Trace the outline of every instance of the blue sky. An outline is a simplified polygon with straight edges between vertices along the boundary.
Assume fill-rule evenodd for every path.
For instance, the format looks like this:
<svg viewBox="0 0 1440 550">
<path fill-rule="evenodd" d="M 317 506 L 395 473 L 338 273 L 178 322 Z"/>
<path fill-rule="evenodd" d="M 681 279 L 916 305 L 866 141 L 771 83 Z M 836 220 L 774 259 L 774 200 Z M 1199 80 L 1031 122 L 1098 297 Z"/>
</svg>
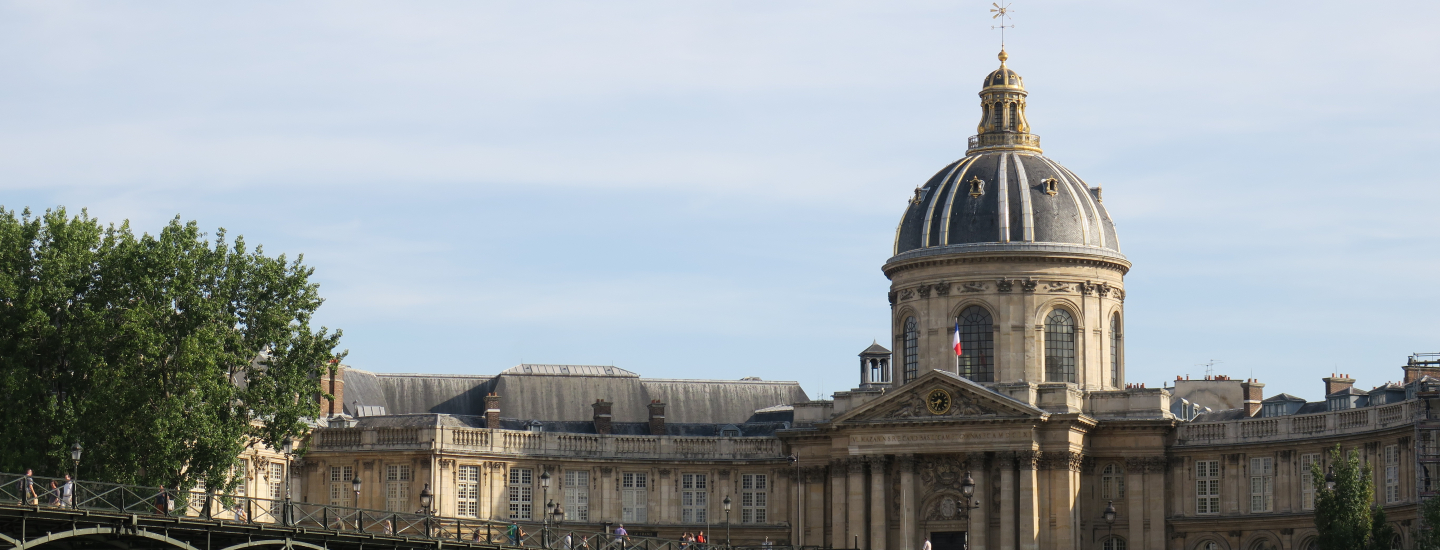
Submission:
<svg viewBox="0 0 1440 550">
<path fill-rule="evenodd" d="M 155 229 L 175 215 L 240 234 L 271 252 L 304 253 L 327 299 L 319 320 L 345 330 L 350 365 L 374 371 L 492 373 L 520 362 L 614 364 L 650 377 L 798 379 L 812 396 L 854 386 L 856 353 L 888 335 L 887 281 L 880 272 L 910 190 L 962 154 L 978 118 L 978 82 L 998 63 L 987 1 L 709 2 L 0 2 L 0 205 L 83 208 L 102 219 Z M 1323 375 L 1351 372 L 1365 389 L 1397 378 L 1408 353 L 1440 350 L 1436 213 L 1440 210 L 1440 106 L 1440 4 L 1342 2 L 1053 2 L 1017 2 L 1007 50 L 1030 91 L 1029 118 L 1048 155 L 1103 188 L 1133 270 L 1127 278 L 1128 376 L 1153 387 L 1215 359 L 1217 373 L 1260 378 L 1267 390 L 1318 399 Z"/>
</svg>

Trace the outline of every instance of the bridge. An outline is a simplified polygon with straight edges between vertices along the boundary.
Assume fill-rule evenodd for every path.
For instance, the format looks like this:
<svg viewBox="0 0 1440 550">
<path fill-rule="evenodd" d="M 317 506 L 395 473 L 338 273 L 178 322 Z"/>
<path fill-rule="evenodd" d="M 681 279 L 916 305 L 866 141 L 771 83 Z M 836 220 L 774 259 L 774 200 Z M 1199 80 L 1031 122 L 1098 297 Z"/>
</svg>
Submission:
<svg viewBox="0 0 1440 550">
<path fill-rule="evenodd" d="M 513 541 L 506 533 L 511 523 L 471 518 L 452 518 L 423 513 L 405 513 L 194 491 L 177 493 L 160 488 L 98 482 L 76 481 L 69 496 L 63 493 L 65 480 L 45 477 L 0 473 L 0 550 L 54 549 L 59 550 L 139 550 L 143 549 L 224 550 L 426 550 L 463 549 L 510 550 L 712 550 L 689 547 L 678 541 L 639 537 L 622 537 L 590 531 L 571 530 L 560 524 L 521 524 L 524 535 Z"/>
</svg>

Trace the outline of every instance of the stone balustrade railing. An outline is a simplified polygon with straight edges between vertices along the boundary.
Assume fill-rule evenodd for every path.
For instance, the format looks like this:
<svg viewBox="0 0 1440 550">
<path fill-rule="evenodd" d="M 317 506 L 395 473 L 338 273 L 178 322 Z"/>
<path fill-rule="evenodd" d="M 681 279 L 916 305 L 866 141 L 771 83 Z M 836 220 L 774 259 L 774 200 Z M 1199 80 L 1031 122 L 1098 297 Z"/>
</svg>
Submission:
<svg viewBox="0 0 1440 550">
<path fill-rule="evenodd" d="M 604 435 L 465 428 L 431 427 L 427 428 L 320 428 L 314 431 L 314 449 L 324 451 L 355 450 L 406 450 L 419 448 L 461 452 L 479 452 L 496 455 L 636 459 L 760 460 L 785 458 L 779 439 L 767 437 L 694 437 L 670 436 Z"/>
<path fill-rule="evenodd" d="M 1399 426 L 1413 422 L 1416 413 L 1414 400 L 1381 406 L 1305 415 L 1295 415 L 1265 418 L 1260 417 L 1226 422 L 1193 422 L 1180 425 L 1177 446 L 1215 445 L 1249 443 L 1263 441 L 1276 441 L 1345 435 Z"/>
</svg>

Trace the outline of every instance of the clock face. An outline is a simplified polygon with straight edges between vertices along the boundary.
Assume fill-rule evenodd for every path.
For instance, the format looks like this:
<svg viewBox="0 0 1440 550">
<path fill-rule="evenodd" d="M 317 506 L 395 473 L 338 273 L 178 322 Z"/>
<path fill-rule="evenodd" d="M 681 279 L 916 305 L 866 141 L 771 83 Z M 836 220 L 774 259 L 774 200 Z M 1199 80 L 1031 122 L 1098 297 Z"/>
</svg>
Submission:
<svg viewBox="0 0 1440 550">
<path fill-rule="evenodd" d="M 950 410 L 952 403 L 951 395 L 946 391 L 938 388 L 931 391 L 926 398 L 926 406 L 930 413 L 934 415 L 942 415 L 946 413 Z"/>
</svg>

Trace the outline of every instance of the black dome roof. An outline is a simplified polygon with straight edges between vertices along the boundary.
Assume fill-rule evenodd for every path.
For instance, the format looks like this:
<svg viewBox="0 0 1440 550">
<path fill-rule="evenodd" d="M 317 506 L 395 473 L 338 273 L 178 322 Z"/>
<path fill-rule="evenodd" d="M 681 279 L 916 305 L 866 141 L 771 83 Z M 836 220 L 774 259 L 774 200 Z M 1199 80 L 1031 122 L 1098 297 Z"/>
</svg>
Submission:
<svg viewBox="0 0 1440 550">
<path fill-rule="evenodd" d="M 1100 190 L 1089 186 L 1072 172 L 1044 156 L 1025 151 L 999 151 L 995 152 L 975 152 L 947 166 L 917 190 L 899 225 L 894 250 L 897 257 L 973 251 L 1016 250 L 1043 250 L 1084 253 L 1123 259 L 1114 225 L 1100 200 Z"/>
</svg>

